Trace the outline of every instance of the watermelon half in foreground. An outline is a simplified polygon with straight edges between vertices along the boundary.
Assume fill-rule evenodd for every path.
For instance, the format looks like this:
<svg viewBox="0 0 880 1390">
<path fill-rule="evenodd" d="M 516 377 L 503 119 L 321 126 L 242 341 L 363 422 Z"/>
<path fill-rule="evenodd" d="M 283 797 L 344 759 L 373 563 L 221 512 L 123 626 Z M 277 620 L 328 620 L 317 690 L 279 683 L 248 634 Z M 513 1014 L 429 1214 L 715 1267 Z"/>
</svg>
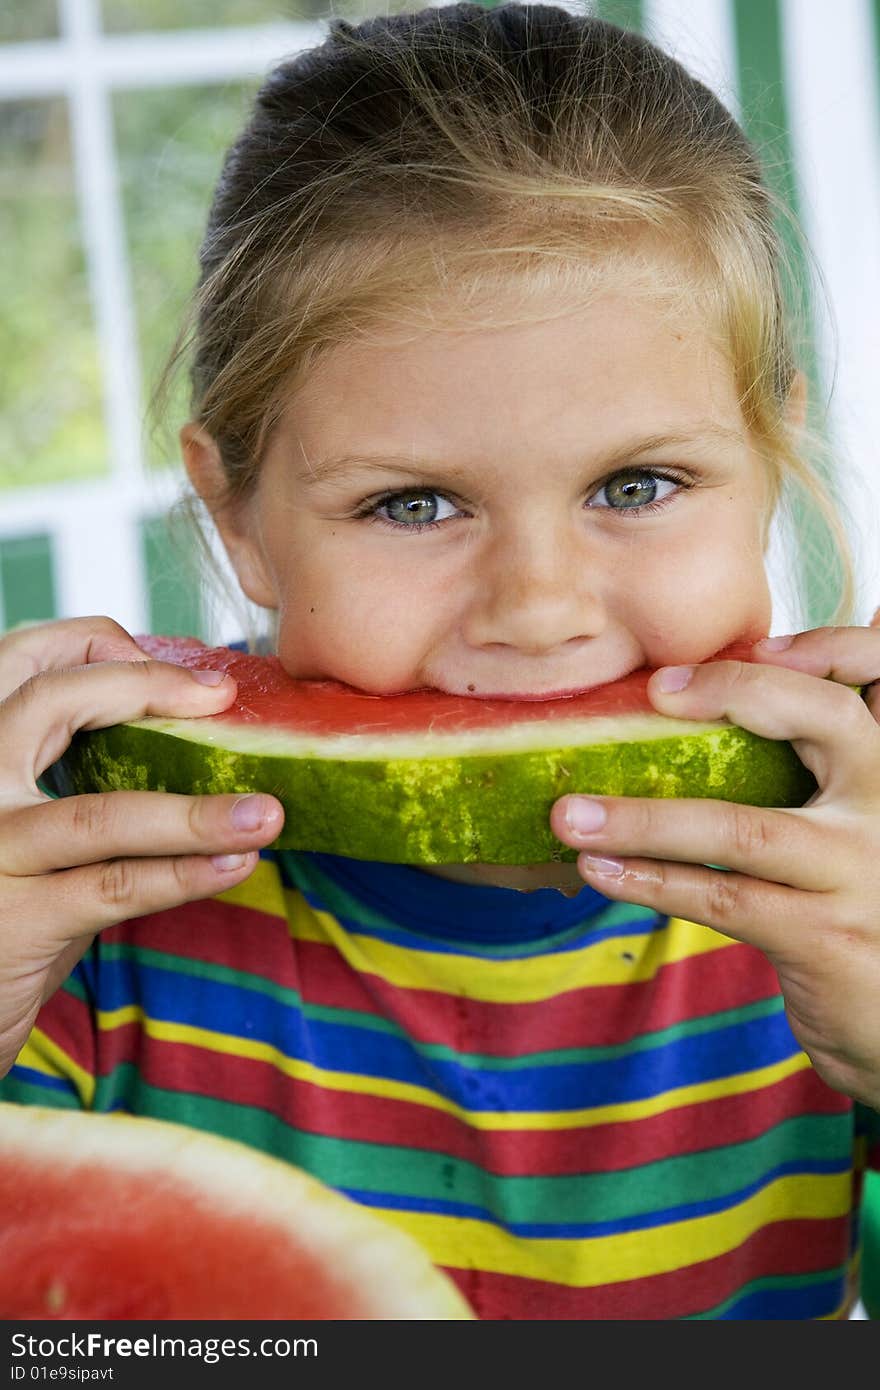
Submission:
<svg viewBox="0 0 880 1390">
<path fill-rule="evenodd" d="M 264 791 L 277 796 L 285 808 L 285 824 L 273 847 L 319 851 L 369 860 L 416 864 L 468 863 L 531 864 L 576 860 L 577 855 L 553 836 L 548 819 L 553 802 L 566 792 L 635 796 L 713 798 L 761 806 L 803 806 L 818 786 L 789 743 L 765 739 L 723 720 L 706 723 L 665 717 L 654 710 L 645 691 L 652 670 L 646 668 L 577 696 L 537 701 L 470 698 L 426 689 L 388 696 L 369 695 L 335 681 L 292 680 L 277 659 L 206 646 L 194 638 L 137 637 L 138 644 L 149 657 L 192 667 L 209 667 L 229 672 L 238 682 L 236 702 L 220 715 L 186 719 L 149 717 L 96 731 L 80 732 L 43 781 L 59 795 L 130 789 L 194 794 Z M 748 659 L 750 642 L 727 647 L 714 658 Z"/>
<path fill-rule="evenodd" d="M 474 1316 L 457 1289 L 410 1236 L 296 1168 L 243 1145 L 165 1121 L 0 1103 L 0 1320 L 405 1319 L 466 1319 Z"/>
</svg>

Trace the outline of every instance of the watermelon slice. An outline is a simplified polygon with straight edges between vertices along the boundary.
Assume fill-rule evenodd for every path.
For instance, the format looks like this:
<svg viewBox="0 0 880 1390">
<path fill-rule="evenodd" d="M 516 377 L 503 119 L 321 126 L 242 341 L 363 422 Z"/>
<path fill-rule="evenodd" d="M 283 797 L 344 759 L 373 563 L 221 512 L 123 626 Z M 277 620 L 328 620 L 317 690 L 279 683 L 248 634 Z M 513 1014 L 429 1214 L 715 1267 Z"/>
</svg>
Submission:
<svg viewBox="0 0 880 1390">
<path fill-rule="evenodd" d="M 159 1120 L 0 1103 L 0 1320 L 84 1319 L 466 1319 L 474 1316 L 450 1279 L 432 1265 L 423 1249 L 407 1234 L 298 1169 L 238 1143 Z"/>
<path fill-rule="evenodd" d="M 547 821 L 553 801 L 566 792 L 658 797 L 707 797 L 762 806 L 800 807 L 818 786 L 789 743 L 765 739 L 724 721 L 699 722 L 669 718 L 654 711 L 645 690 L 652 670 L 646 668 L 577 696 L 537 701 L 472 698 L 425 689 L 387 696 L 370 695 L 335 681 L 292 680 L 277 659 L 206 646 L 195 638 L 137 637 L 138 644 L 150 657 L 191 667 L 210 667 L 231 673 L 239 684 L 235 704 L 219 715 L 187 719 L 148 717 L 106 729 L 79 733 L 43 780 L 59 795 L 138 788 L 192 794 L 264 791 L 277 796 L 285 808 L 285 824 L 273 847 L 319 851 L 370 860 L 417 864 L 467 863 L 530 864 L 576 860 L 577 854 L 553 836 Z M 751 642 L 729 645 L 716 658 L 748 659 Z"/>
</svg>

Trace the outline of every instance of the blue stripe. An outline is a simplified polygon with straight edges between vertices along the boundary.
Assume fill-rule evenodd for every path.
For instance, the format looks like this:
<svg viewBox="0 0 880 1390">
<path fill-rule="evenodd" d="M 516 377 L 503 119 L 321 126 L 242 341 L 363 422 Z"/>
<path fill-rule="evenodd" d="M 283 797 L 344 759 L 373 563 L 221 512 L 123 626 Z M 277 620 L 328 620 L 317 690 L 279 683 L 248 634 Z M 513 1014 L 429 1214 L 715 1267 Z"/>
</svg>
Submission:
<svg viewBox="0 0 880 1390">
<path fill-rule="evenodd" d="M 483 885 L 472 885 L 441 878 L 415 866 L 363 861 L 320 853 L 280 851 L 277 859 L 285 882 L 326 906 L 321 891 L 328 880 L 378 919 L 368 930 L 381 932 L 389 929 L 403 934 L 408 944 L 418 946 L 411 936 L 430 938 L 432 951 L 444 944 L 466 948 L 458 954 L 480 954 L 480 945 L 532 954 L 544 954 L 556 939 L 599 918 L 610 909 L 619 911 L 619 905 L 585 884 L 576 898 L 568 899 L 554 889 L 544 888 L 529 892 Z M 649 921 L 660 914 L 643 909 Z M 359 921 L 354 929 L 365 930 Z"/>
<path fill-rule="evenodd" d="M 514 1236 L 536 1239 L 584 1239 L 609 1236 L 656 1228 L 729 1210 L 744 1202 L 779 1178 L 791 1175 L 849 1172 L 851 1164 L 849 1155 L 835 1160 L 791 1160 L 766 1171 L 755 1182 L 733 1192 L 697 1202 L 681 1204 L 655 1211 L 647 1211 L 612 1220 L 585 1222 L 506 1222 L 502 1213 L 472 1204 L 444 1199 L 350 1188 L 342 1189 L 346 1195 L 363 1204 L 380 1209 L 408 1211 L 489 1222 L 500 1226 Z"/>
<path fill-rule="evenodd" d="M 837 1312 L 843 1302 L 846 1291 L 845 1275 L 837 1275 L 828 1280 L 799 1287 L 758 1289 L 746 1293 L 723 1311 L 714 1315 L 719 1320 L 801 1320 L 822 1318 Z"/>
<path fill-rule="evenodd" d="M 352 918 L 333 908 L 316 892 L 285 879 L 285 886 L 298 891 L 311 909 L 329 913 L 351 934 L 378 940 L 388 944 L 403 947 L 414 952 L 420 950 L 434 954 L 453 955 L 463 958 L 519 960 L 532 958 L 537 954 L 532 943 L 492 951 L 480 950 L 477 942 L 448 941 L 429 934 L 417 939 L 417 932 L 402 930 L 391 925 L 386 927 Z M 606 928 L 597 928 L 592 921 L 580 922 L 569 928 L 557 939 L 541 941 L 540 956 L 562 955 L 595 946 L 606 940 L 647 935 L 665 930 L 669 919 L 654 913 L 649 918 L 614 924 Z"/>
<path fill-rule="evenodd" d="M 616 1104 L 649 1097 L 665 1091 L 772 1065 L 800 1052 L 781 1008 L 775 1013 L 600 1061 L 591 1061 L 586 1048 L 583 1061 L 531 1066 L 526 1056 L 515 1070 L 473 1067 L 421 1054 L 408 1038 L 372 1028 L 307 1018 L 297 1008 L 242 987 L 178 973 L 124 959 L 106 961 L 102 968 L 102 1007 L 109 1011 L 139 1003 L 149 1017 L 273 1045 L 286 1055 L 323 1068 L 429 1087 L 468 1109 L 487 1112 L 514 1110 L 549 1111 Z"/>
<path fill-rule="evenodd" d="M 17 1081 L 24 1084 L 35 1085 L 47 1090 L 77 1095 L 76 1089 L 69 1079 L 56 1077 L 16 1062 L 7 1074 L 11 1083 Z M 0 1086 L 2 1086 L 2 1078 L 0 1078 Z"/>
</svg>

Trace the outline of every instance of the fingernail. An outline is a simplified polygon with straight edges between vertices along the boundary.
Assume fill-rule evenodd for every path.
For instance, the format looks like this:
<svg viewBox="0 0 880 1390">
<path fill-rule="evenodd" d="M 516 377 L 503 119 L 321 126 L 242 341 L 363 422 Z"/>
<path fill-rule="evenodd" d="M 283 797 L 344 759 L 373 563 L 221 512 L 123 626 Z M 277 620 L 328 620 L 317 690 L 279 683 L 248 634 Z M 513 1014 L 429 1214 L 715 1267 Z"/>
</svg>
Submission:
<svg viewBox="0 0 880 1390">
<path fill-rule="evenodd" d="M 242 854 L 223 855 L 213 856 L 211 860 L 213 867 L 220 872 L 230 872 L 240 869 L 245 863 L 249 856 Z"/>
<path fill-rule="evenodd" d="M 624 871 L 624 865 L 622 861 L 613 858 L 593 857 L 584 855 L 583 859 L 586 870 L 600 877 L 616 878 L 621 877 Z"/>
<path fill-rule="evenodd" d="M 240 797 L 233 805 L 230 811 L 230 820 L 235 829 L 251 831 L 258 829 L 263 823 L 266 817 L 266 810 L 262 797 L 256 794 Z"/>
<path fill-rule="evenodd" d="M 208 669 L 192 669 L 190 673 L 193 679 L 199 683 L 208 686 L 217 686 L 225 680 L 226 674 L 219 671 Z"/>
<path fill-rule="evenodd" d="M 604 805 L 599 802 L 582 798 L 574 798 L 567 803 L 565 818 L 568 828 L 575 833 L 588 833 L 599 829 L 606 823 L 607 815 Z"/>
<path fill-rule="evenodd" d="M 662 669 L 657 680 L 658 689 L 665 693 L 672 693 L 679 692 L 687 686 L 691 679 L 694 670 L 694 666 L 675 666 Z"/>
<path fill-rule="evenodd" d="M 757 645 L 762 647 L 768 651 L 781 651 L 790 647 L 794 640 L 794 635 L 782 635 L 772 638 L 762 639 Z"/>
</svg>

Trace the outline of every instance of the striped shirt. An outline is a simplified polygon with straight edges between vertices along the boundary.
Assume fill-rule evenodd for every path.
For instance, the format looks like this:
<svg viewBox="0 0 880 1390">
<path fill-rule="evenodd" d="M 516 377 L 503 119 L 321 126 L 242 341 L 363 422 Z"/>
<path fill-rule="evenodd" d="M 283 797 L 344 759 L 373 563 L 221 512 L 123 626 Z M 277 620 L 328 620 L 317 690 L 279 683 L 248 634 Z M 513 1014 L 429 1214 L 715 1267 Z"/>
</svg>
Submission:
<svg viewBox="0 0 880 1390">
<path fill-rule="evenodd" d="M 249 879 L 218 897 L 129 921 L 105 931 L 41 1012 L 30 1039 L 0 1090 L 4 1100 L 146 1114 L 231 1137 L 299 1165 L 413 1235 L 454 1279 L 479 1317 L 490 1319 L 831 1318 L 845 1316 L 857 1283 L 860 1173 L 880 1157 L 880 1118 L 825 1086 L 789 1030 L 775 973 L 762 954 L 702 926 L 603 898 L 588 885 L 572 900 L 546 888 L 530 894 L 443 880 L 420 869 L 319 854 L 265 851 Z"/>
</svg>

